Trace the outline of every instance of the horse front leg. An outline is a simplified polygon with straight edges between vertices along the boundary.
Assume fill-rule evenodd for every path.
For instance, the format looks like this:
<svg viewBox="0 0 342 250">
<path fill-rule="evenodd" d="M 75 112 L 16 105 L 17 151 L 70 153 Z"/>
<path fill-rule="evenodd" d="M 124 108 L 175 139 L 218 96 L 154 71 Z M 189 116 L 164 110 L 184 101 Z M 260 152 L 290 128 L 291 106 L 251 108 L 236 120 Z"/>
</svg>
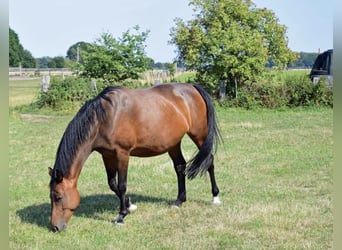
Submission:
<svg viewBox="0 0 342 250">
<path fill-rule="evenodd" d="M 128 156 L 119 161 L 120 158 L 116 157 L 114 158 L 108 158 L 102 157 L 106 168 L 108 184 L 110 188 L 118 197 L 120 201 L 120 210 L 118 218 L 114 222 L 117 224 L 123 224 L 123 219 L 129 212 L 133 212 L 137 209 L 136 205 L 132 204 L 130 197 L 126 197 L 127 181 Z M 118 183 L 116 180 L 116 176 L 118 173 Z"/>
<path fill-rule="evenodd" d="M 118 184 L 118 194 L 120 201 L 120 209 L 119 214 L 116 220 L 115 221 L 116 224 L 122 224 L 124 223 L 124 219 L 127 215 L 130 211 L 131 212 L 135 211 L 137 207 L 133 204 L 132 205 L 131 200 L 130 198 L 126 196 L 127 184 L 128 163 L 129 159 L 129 153 L 125 151 L 121 151 L 123 152 L 117 152 L 117 162 Z"/>
</svg>

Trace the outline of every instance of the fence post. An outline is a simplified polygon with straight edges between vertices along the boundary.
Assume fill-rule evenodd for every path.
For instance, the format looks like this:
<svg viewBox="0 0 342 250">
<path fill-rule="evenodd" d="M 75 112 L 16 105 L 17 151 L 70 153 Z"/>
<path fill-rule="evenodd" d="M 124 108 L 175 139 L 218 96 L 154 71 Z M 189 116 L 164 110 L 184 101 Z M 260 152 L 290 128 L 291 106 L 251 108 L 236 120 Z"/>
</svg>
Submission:
<svg viewBox="0 0 342 250">
<path fill-rule="evenodd" d="M 226 87 L 225 82 L 226 81 L 222 80 L 220 82 L 220 87 L 219 91 L 220 101 L 224 101 L 225 99 L 226 91 Z"/>
<path fill-rule="evenodd" d="M 93 90 L 97 91 L 96 80 L 95 79 L 91 79 L 91 86 L 92 90 Z"/>
<path fill-rule="evenodd" d="M 50 76 L 48 75 L 44 75 L 42 79 L 42 90 L 44 93 L 48 92 L 50 81 Z"/>
</svg>

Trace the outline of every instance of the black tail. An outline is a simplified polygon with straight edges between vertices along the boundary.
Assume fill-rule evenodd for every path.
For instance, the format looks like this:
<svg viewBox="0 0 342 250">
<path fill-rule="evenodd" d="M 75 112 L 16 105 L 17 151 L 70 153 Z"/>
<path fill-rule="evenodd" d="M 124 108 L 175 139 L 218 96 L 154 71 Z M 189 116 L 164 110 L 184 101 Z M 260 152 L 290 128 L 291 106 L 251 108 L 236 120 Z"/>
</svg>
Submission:
<svg viewBox="0 0 342 250">
<path fill-rule="evenodd" d="M 198 174 L 203 175 L 208 169 L 211 165 L 213 160 L 212 152 L 216 151 L 218 142 L 221 138 L 219 127 L 218 127 L 214 105 L 209 95 L 202 87 L 198 85 L 193 85 L 195 87 L 202 97 L 206 104 L 207 114 L 207 118 L 208 134 L 204 142 L 200 148 L 198 152 L 187 164 L 185 173 L 189 179 L 195 178 Z"/>
</svg>

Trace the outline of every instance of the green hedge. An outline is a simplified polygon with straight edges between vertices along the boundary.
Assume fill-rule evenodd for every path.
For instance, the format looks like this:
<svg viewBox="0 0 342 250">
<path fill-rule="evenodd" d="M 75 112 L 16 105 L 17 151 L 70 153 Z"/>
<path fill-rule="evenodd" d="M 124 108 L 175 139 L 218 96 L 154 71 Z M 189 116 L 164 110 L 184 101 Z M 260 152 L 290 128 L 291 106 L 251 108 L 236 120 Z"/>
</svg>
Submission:
<svg viewBox="0 0 342 250">
<path fill-rule="evenodd" d="M 69 77 L 62 79 L 58 77 L 55 77 L 51 80 L 49 88 L 47 92 L 40 91 L 39 95 L 37 99 L 33 104 L 38 109 L 46 108 L 59 111 L 71 111 L 79 108 L 88 100 L 94 97 L 109 85 L 101 81 L 96 81 L 96 90 L 92 85 L 90 79 L 78 77 Z M 125 86 L 131 88 L 139 88 L 143 87 L 150 86 L 150 84 L 143 84 L 139 82 L 134 82 L 126 81 L 118 84 L 117 85 Z"/>
<path fill-rule="evenodd" d="M 50 83 L 49 90 L 46 92 L 41 91 L 35 104 L 40 108 L 51 108 L 55 110 L 68 110 L 79 107 L 82 104 L 87 100 L 97 95 L 98 91 L 91 87 L 91 84 L 89 80 L 82 78 L 73 77 L 69 77 L 64 80 L 60 78 L 52 78 Z M 96 88 L 101 89 L 104 87 L 101 85 Z"/>
<path fill-rule="evenodd" d="M 267 78 L 256 83 L 250 83 L 239 86 L 237 98 L 232 97 L 220 103 L 222 106 L 237 107 L 241 107 L 249 109 L 258 107 L 267 108 L 297 107 L 300 106 L 322 106 L 333 107 L 333 96 L 332 87 L 327 85 L 322 81 L 314 85 L 305 74 L 290 74 L 279 79 L 271 78 Z M 100 81 L 96 81 L 97 89 L 92 88 L 89 79 L 73 77 L 69 77 L 63 80 L 59 78 L 52 78 L 48 93 L 40 92 L 39 96 L 35 104 L 40 109 L 46 107 L 55 110 L 73 110 L 78 108 L 86 101 L 97 95 L 107 85 Z M 130 88 L 134 88 L 150 86 L 152 84 L 142 84 L 138 82 L 123 82 L 119 84 Z"/>
<path fill-rule="evenodd" d="M 257 83 L 253 83 L 245 84 L 238 89 L 238 94 L 237 98 L 228 98 L 228 100 L 221 102 L 221 105 L 237 107 L 243 107 L 249 109 L 258 107 L 271 108 L 291 107 L 308 106 L 320 106 L 333 107 L 333 95 L 332 86 L 327 86 L 325 82 L 321 81 L 314 85 L 306 75 L 293 75 L 285 78 L 280 82 L 276 83 L 270 81 L 264 80 Z"/>
</svg>

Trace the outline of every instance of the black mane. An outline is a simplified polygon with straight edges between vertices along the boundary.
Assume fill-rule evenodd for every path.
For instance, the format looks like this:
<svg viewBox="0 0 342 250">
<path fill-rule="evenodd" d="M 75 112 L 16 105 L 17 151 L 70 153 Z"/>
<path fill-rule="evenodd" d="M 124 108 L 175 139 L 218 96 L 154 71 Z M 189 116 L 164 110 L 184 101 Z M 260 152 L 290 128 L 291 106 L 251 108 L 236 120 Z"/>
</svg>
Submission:
<svg viewBox="0 0 342 250">
<path fill-rule="evenodd" d="M 103 99 L 107 101 L 113 105 L 112 101 L 106 94 L 119 88 L 119 86 L 112 86 L 105 89 L 97 96 L 93 99 L 85 103 L 80 109 L 75 116 L 70 122 L 67 127 L 60 142 L 56 155 L 56 159 L 54 167 L 54 172 L 56 169 L 60 170 L 63 176 L 68 176 L 70 168 L 72 164 L 74 157 L 77 152 L 79 145 L 85 142 L 88 138 L 90 132 L 96 121 L 96 117 L 99 122 L 104 120 L 106 116 L 104 107 L 102 106 L 101 99 Z"/>
</svg>

